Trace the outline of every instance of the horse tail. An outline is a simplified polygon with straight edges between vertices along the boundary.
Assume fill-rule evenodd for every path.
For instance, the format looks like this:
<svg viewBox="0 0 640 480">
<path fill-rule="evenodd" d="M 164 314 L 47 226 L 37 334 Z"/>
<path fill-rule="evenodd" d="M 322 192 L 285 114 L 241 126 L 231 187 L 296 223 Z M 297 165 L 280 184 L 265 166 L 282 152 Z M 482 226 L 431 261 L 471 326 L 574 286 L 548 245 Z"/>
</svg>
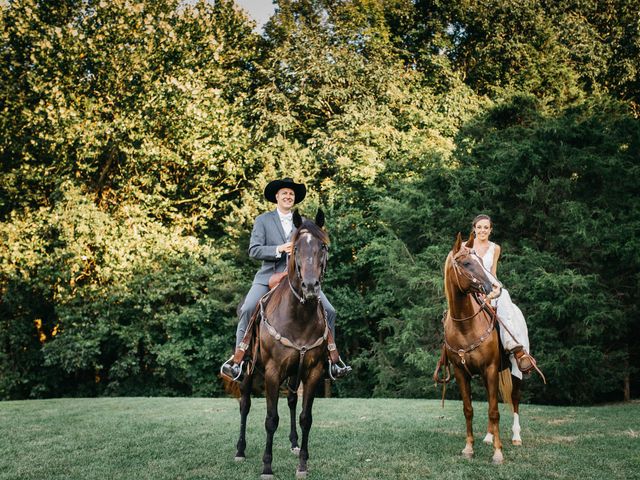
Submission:
<svg viewBox="0 0 640 480">
<path fill-rule="evenodd" d="M 513 387 L 510 368 L 506 368 L 499 372 L 499 391 L 504 403 L 511 405 L 512 410 L 513 406 L 512 397 Z"/>
<path fill-rule="evenodd" d="M 236 398 L 241 398 L 241 391 L 239 383 L 231 380 L 223 375 L 219 375 L 223 382 L 223 386 L 226 393 Z"/>
</svg>

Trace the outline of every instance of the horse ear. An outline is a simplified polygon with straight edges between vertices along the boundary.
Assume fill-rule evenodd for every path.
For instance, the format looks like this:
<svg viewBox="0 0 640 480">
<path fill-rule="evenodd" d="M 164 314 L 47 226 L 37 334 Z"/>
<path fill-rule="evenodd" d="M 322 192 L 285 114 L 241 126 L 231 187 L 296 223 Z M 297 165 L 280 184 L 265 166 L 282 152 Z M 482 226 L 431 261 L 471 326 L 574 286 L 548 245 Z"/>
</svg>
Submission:
<svg viewBox="0 0 640 480">
<path fill-rule="evenodd" d="M 316 225 L 321 228 L 324 226 L 325 222 L 325 216 L 323 210 L 319 208 L 316 215 L 315 220 Z"/>
<path fill-rule="evenodd" d="M 474 232 L 472 231 L 469 236 L 468 240 L 466 241 L 465 246 L 469 248 L 472 248 L 474 243 Z"/>
<path fill-rule="evenodd" d="M 302 218 L 297 208 L 296 210 L 294 210 L 292 218 L 294 226 L 297 228 L 299 228 L 302 223 Z"/>
<path fill-rule="evenodd" d="M 460 232 L 458 232 L 455 244 L 454 245 L 452 251 L 454 254 L 458 252 L 460 250 L 462 243 L 462 237 Z"/>
</svg>

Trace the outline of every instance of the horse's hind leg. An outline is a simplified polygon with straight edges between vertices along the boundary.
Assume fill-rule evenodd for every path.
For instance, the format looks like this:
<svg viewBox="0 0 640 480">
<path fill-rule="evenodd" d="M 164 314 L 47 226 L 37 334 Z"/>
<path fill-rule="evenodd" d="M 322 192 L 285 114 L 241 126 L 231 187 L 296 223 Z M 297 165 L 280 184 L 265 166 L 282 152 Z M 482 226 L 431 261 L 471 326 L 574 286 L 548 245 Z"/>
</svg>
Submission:
<svg viewBox="0 0 640 480">
<path fill-rule="evenodd" d="M 300 424 L 302 432 L 302 438 L 299 456 L 299 464 L 296 473 L 296 478 L 306 478 L 308 470 L 307 462 L 309 457 L 308 446 L 309 435 L 313 420 L 312 411 L 316 388 L 323 375 L 324 370 L 322 365 L 318 365 L 310 373 L 304 384 L 303 401 L 302 410 L 300 416 Z"/>
<path fill-rule="evenodd" d="M 512 442 L 513 445 L 522 445 L 522 440 L 520 434 L 521 429 L 519 419 L 519 404 L 521 399 L 522 391 L 522 380 L 517 377 L 512 376 L 512 380 L 513 388 L 512 393 L 513 417 L 512 433 L 513 431 Z"/>
<path fill-rule="evenodd" d="M 237 444 L 237 451 L 235 457 L 236 462 L 245 460 L 246 436 L 246 432 L 247 418 L 250 410 L 251 404 L 252 377 L 250 374 L 243 382 L 241 386 L 240 411 L 241 420 L 240 425 L 240 435 Z"/>
<path fill-rule="evenodd" d="M 294 377 L 290 377 L 288 384 L 289 385 L 288 392 L 288 404 L 290 412 L 290 435 L 289 437 L 291 445 L 291 450 L 294 454 L 298 455 L 300 451 L 298 443 L 298 437 L 296 425 L 296 411 L 298 399 L 297 391 L 293 390 L 295 387 L 294 383 L 295 383 Z"/>
</svg>

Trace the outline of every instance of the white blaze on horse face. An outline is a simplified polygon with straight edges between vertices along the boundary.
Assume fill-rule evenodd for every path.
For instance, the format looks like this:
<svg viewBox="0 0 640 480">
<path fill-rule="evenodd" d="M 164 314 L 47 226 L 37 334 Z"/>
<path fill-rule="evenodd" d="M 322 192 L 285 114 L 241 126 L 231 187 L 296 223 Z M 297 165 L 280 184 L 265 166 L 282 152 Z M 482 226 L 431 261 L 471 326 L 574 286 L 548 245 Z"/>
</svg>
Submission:
<svg viewBox="0 0 640 480">
<path fill-rule="evenodd" d="M 311 233 L 308 232 L 303 234 L 303 240 L 306 240 L 308 246 L 309 245 L 310 246 L 313 239 L 313 237 Z M 306 263 L 311 264 L 313 259 L 311 258 L 313 257 L 307 257 L 306 262 Z"/>
<path fill-rule="evenodd" d="M 312 234 L 308 232 L 306 232 L 301 235 L 301 241 L 305 241 L 306 240 L 307 245 L 311 246 L 314 238 Z M 307 256 L 304 260 L 305 263 L 311 265 L 313 262 L 314 258 L 311 256 Z"/>
</svg>

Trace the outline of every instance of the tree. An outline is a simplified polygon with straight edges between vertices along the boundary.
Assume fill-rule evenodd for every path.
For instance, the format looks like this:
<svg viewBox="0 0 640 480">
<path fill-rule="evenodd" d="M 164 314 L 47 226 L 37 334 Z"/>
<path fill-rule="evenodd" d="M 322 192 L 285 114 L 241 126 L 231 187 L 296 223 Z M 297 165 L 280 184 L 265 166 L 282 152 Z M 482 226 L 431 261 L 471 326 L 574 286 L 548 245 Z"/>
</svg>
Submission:
<svg viewBox="0 0 640 480">
<path fill-rule="evenodd" d="M 434 365 L 434 330 L 439 324 L 438 306 L 442 306 L 441 267 L 456 229 L 465 233 L 474 214 L 482 212 L 490 213 L 495 223 L 496 241 L 503 245 L 504 256 L 498 273 L 527 318 L 533 351 L 549 377 L 563 379 L 564 389 L 546 389 L 534 378 L 527 392 L 532 400 L 562 403 L 583 403 L 622 397 L 625 383 L 628 392 L 635 387 L 637 348 L 628 341 L 638 331 L 635 269 L 639 261 L 634 240 L 639 228 L 633 179 L 638 167 L 638 124 L 624 104 L 598 98 L 557 115 L 548 115 L 543 103 L 530 96 L 517 95 L 463 126 L 458 137 L 457 168 L 433 170 L 413 186 L 405 185 L 389 192 L 389 197 L 380 203 L 380 213 L 390 232 L 369 244 L 370 261 L 382 265 L 373 282 L 382 297 L 395 299 L 383 302 L 388 311 L 379 322 L 389 331 L 376 350 L 388 366 L 387 379 L 394 379 L 386 388 L 405 393 L 412 390 L 401 373 L 424 376 L 425 365 Z"/>
<path fill-rule="evenodd" d="M 44 205 L 60 183 L 72 178 L 108 209 L 127 202 L 144 204 L 149 213 L 164 222 L 179 223 L 192 232 L 207 230 L 220 231 L 217 225 L 230 210 L 220 206 L 237 197 L 246 166 L 252 161 L 247 149 L 251 141 L 241 113 L 258 40 L 246 19 L 234 9 L 231 1 L 221 1 L 212 6 L 204 2 L 182 8 L 177 0 L 158 2 L 62 2 L 54 7 L 48 2 L 24 0 L 3 8 L 3 82 L 0 94 L 5 108 L 0 116 L 4 214 L 23 205 Z"/>
<path fill-rule="evenodd" d="M 2 61 L 0 154 L 1 275 L 3 325 L 0 343 L 1 397 L 14 398 L 72 394 L 138 393 L 189 394 L 219 392 L 220 386 L 213 382 L 215 366 L 226 355 L 224 339 L 230 338 L 237 295 L 236 268 L 228 263 L 228 246 L 208 240 L 203 234 L 221 235 L 253 156 L 246 152 L 251 141 L 242 112 L 259 39 L 231 1 L 180 6 L 178 1 L 148 2 L 47 2 L 24 0 L 2 6 Z"/>
<path fill-rule="evenodd" d="M 179 227 L 168 228 L 150 219 L 140 208 L 126 207 L 114 215 L 105 213 L 76 187 L 65 183 L 54 208 L 33 210 L 24 217 L 15 217 L 1 228 L 0 273 L 2 289 L 2 327 L 0 331 L 0 398 L 26 398 L 44 395 L 147 394 L 220 394 L 220 386 L 211 380 L 225 355 L 226 340 L 231 336 L 234 308 L 238 300 L 236 285 L 237 269 L 222 258 L 211 242 L 200 243 L 195 237 L 182 235 Z"/>
</svg>

